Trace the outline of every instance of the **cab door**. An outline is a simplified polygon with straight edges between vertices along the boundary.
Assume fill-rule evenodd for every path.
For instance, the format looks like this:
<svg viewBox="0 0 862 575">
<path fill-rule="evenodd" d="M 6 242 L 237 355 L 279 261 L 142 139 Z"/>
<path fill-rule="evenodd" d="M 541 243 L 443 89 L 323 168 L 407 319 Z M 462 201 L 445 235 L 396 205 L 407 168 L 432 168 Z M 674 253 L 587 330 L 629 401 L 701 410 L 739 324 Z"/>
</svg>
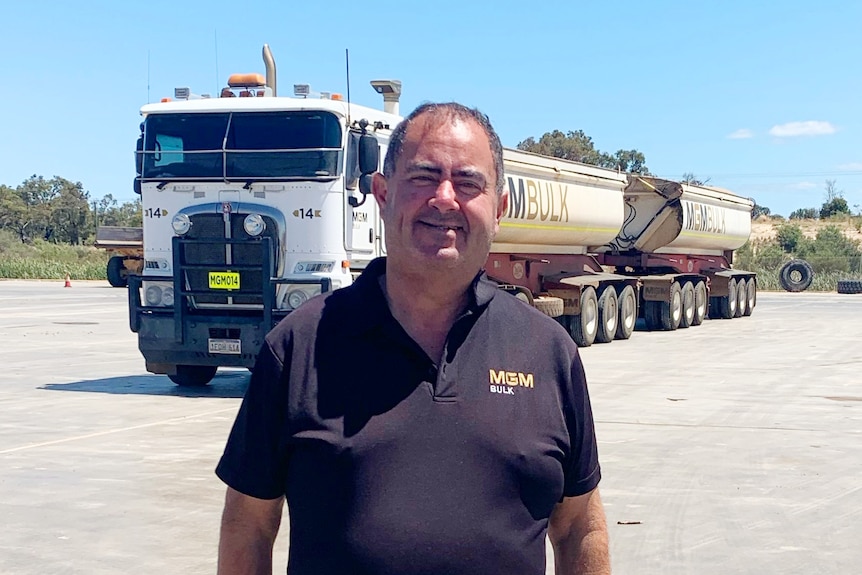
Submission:
<svg viewBox="0 0 862 575">
<path fill-rule="evenodd" d="M 358 145 L 360 132 L 351 131 L 348 136 L 344 182 L 345 186 L 344 202 L 345 210 L 345 229 L 346 251 L 351 255 L 351 259 L 369 260 L 376 256 L 375 248 L 377 241 L 375 230 L 378 217 L 377 204 L 373 196 L 369 194 L 363 198 L 359 184 L 360 173 L 358 161 Z M 362 205 L 354 207 L 350 202 L 351 198 Z"/>
</svg>

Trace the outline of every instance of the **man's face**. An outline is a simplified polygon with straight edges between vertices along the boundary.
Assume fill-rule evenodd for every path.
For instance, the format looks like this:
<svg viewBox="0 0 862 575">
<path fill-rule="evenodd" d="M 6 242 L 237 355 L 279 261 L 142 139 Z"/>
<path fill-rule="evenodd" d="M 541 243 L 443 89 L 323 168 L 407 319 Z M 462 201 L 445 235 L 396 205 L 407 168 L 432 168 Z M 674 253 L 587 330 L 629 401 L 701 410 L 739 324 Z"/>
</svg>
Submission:
<svg viewBox="0 0 862 575">
<path fill-rule="evenodd" d="M 506 208 L 508 196 L 497 197 L 496 188 L 496 173 L 489 141 L 482 128 L 474 121 L 453 119 L 445 115 L 424 114 L 413 120 L 406 133 L 401 155 L 390 178 L 376 174 L 373 188 L 385 226 L 387 254 L 392 263 L 426 273 L 436 270 L 459 268 L 473 276 L 485 264 L 491 243 L 499 228 L 499 221 Z"/>
</svg>

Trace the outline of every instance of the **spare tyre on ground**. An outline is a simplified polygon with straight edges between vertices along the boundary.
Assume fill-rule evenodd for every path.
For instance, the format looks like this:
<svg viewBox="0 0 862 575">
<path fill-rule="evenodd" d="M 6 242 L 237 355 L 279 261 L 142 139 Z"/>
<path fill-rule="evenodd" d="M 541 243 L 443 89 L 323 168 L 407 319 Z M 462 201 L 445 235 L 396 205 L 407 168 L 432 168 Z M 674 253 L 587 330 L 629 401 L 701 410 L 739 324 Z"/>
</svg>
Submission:
<svg viewBox="0 0 862 575">
<path fill-rule="evenodd" d="M 857 294 L 862 293 L 862 280 L 856 279 L 844 279 L 842 280 L 838 280 L 837 285 L 837 292 L 840 294 Z"/>
<path fill-rule="evenodd" d="M 812 283 L 814 273 L 812 267 L 807 261 L 800 259 L 793 259 L 784 264 L 779 272 L 779 282 L 783 289 L 790 292 L 800 292 L 806 290 Z"/>
</svg>

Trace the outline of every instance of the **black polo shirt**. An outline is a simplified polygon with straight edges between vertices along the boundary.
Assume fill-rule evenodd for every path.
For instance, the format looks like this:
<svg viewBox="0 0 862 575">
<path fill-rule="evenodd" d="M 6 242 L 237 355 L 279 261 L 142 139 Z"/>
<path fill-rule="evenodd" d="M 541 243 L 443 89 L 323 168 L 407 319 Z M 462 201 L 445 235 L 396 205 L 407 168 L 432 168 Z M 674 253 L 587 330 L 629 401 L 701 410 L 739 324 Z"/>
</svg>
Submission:
<svg viewBox="0 0 862 575">
<path fill-rule="evenodd" d="M 545 570 L 545 535 L 551 510 L 562 497 L 587 493 L 598 485 L 600 474 L 592 417 L 582 365 L 572 339 L 556 322 L 500 290 L 482 275 L 473 284 L 470 307 L 451 329 L 441 365 L 437 367 L 392 316 L 379 284 L 386 260 L 375 260 L 353 285 L 308 302 L 278 325 L 266 340 L 216 474 L 237 491 L 266 500 L 286 495 L 290 520 L 289 574 L 294 575 L 357 574 L 543 574 Z"/>
</svg>

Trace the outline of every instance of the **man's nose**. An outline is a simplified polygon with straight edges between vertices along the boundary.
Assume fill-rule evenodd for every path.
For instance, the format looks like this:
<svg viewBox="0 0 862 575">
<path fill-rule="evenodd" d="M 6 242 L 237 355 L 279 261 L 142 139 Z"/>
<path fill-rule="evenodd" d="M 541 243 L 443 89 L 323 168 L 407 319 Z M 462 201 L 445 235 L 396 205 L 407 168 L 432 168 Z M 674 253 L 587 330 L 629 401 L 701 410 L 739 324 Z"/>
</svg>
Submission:
<svg viewBox="0 0 862 575">
<path fill-rule="evenodd" d="M 442 179 L 438 185 L 433 196 L 429 201 L 429 206 L 433 207 L 441 211 L 449 211 L 458 209 L 458 204 L 456 201 L 456 193 L 453 185 L 451 181 L 447 179 Z"/>
</svg>

